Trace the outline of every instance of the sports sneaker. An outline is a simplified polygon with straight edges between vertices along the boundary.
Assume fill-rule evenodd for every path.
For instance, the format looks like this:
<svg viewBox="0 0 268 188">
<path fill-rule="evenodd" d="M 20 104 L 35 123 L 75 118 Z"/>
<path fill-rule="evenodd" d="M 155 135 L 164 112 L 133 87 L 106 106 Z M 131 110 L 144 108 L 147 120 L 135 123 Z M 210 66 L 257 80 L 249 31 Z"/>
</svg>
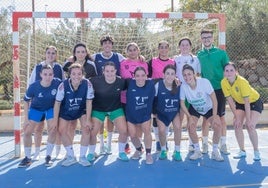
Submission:
<svg viewBox="0 0 268 188">
<path fill-rule="evenodd" d="M 189 145 L 188 150 L 190 152 L 194 152 L 194 145 L 192 144 L 193 145 Z"/>
<path fill-rule="evenodd" d="M 48 166 L 52 166 L 53 162 L 52 163 L 51 156 L 49 155 L 47 155 L 45 159 L 45 166 L 50 167 Z"/>
<path fill-rule="evenodd" d="M 127 144 L 126 142 L 125 148 L 125 152 L 126 154 L 130 154 L 131 153 L 131 149 L 128 142 Z"/>
<path fill-rule="evenodd" d="M 140 151 L 136 150 L 135 152 L 131 157 L 131 159 L 136 160 L 140 159 L 143 153 L 144 152 Z"/>
<path fill-rule="evenodd" d="M 30 158 L 26 157 L 19 163 L 18 167 L 20 168 L 27 167 L 31 165 L 32 161 Z"/>
<path fill-rule="evenodd" d="M 87 160 L 90 162 L 92 162 L 96 159 L 95 154 L 89 153 L 87 156 Z"/>
<path fill-rule="evenodd" d="M 246 156 L 246 152 L 241 150 L 234 156 L 232 157 L 235 159 L 239 159 L 247 157 Z"/>
<path fill-rule="evenodd" d="M 208 152 L 208 144 L 204 143 L 202 145 L 202 154 L 207 154 Z"/>
<path fill-rule="evenodd" d="M 146 153 L 146 164 L 150 164 L 148 165 L 153 164 L 154 160 L 153 162 L 153 158 L 151 154 L 152 153 L 148 153 L 147 155 Z"/>
<path fill-rule="evenodd" d="M 124 152 L 120 152 L 118 158 L 119 159 L 123 161 L 129 161 L 129 159 L 126 153 Z"/>
<path fill-rule="evenodd" d="M 216 161 L 220 161 L 218 162 L 224 161 L 224 159 L 220 154 L 218 151 L 213 151 L 212 154 L 211 159 L 215 160 Z"/>
<path fill-rule="evenodd" d="M 80 165 L 87 167 L 85 166 L 90 166 L 91 164 L 84 155 L 83 157 L 80 157 L 79 160 L 79 164 L 82 164 Z"/>
<path fill-rule="evenodd" d="M 35 154 L 33 158 L 33 161 L 39 161 L 40 157 L 40 152 L 39 154 Z"/>
<path fill-rule="evenodd" d="M 261 160 L 260 156 L 260 152 L 258 151 L 254 151 L 254 156 L 253 160 L 256 161 L 260 161 Z"/>
<path fill-rule="evenodd" d="M 161 150 L 161 146 L 159 141 L 157 141 L 156 144 L 156 151 L 160 152 Z"/>
<path fill-rule="evenodd" d="M 202 157 L 202 155 L 201 151 L 197 150 L 195 151 L 194 152 L 190 157 L 189 156 L 190 160 L 196 160 Z"/>
<path fill-rule="evenodd" d="M 75 157 L 68 156 L 62 163 L 62 166 L 67 166 L 65 167 L 70 166 L 76 163 L 77 161 Z"/>
<path fill-rule="evenodd" d="M 162 160 L 167 159 L 167 151 L 166 150 L 162 150 L 159 156 L 159 159 Z"/>
<path fill-rule="evenodd" d="M 172 156 L 175 161 L 182 161 L 181 155 L 179 151 L 174 151 L 173 156 Z"/>
<path fill-rule="evenodd" d="M 224 154 L 225 155 L 229 155 L 230 153 L 227 148 L 227 146 L 228 145 L 224 144 L 220 146 L 220 152 Z"/>
</svg>

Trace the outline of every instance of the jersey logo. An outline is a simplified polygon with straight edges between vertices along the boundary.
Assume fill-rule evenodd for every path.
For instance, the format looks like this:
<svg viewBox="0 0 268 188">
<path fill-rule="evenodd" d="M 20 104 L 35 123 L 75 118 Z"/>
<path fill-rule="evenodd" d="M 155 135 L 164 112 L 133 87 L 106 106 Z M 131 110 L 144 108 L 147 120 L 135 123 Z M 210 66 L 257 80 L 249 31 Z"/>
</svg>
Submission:
<svg viewBox="0 0 268 188">
<path fill-rule="evenodd" d="M 148 97 L 135 97 L 136 101 L 136 105 L 141 106 L 139 105 L 143 105 L 146 103 L 143 101 L 148 100 Z"/>
<path fill-rule="evenodd" d="M 51 91 L 51 95 L 54 95 L 52 96 L 56 95 L 57 91 L 58 90 L 54 89 Z"/>
<path fill-rule="evenodd" d="M 42 98 L 43 96 L 42 92 L 41 94 L 40 92 L 38 95 L 38 98 Z"/>
<path fill-rule="evenodd" d="M 72 99 L 69 99 L 70 107 L 77 106 L 79 105 L 79 101 L 82 101 L 82 98 L 76 98 Z"/>
<path fill-rule="evenodd" d="M 178 103 L 178 99 L 170 99 L 172 100 L 168 99 L 165 99 L 165 107 L 167 108 L 171 108 L 175 107 L 174 104 L 174 103 Z"/>
</svg>

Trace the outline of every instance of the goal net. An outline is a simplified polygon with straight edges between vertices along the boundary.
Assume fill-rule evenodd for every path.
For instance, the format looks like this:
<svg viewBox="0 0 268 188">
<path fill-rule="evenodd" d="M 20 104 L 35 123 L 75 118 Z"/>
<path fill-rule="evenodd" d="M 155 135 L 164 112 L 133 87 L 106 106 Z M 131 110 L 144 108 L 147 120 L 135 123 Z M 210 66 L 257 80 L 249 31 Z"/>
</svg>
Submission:
<svg viewBox="0 0 268 188">
<path fill-rule="evenodd" d="M 15 131 L 20 134 L 20 117 L 21 115 L 19 110 L 21 106 L 20 102 L 27 87 L 28 76 L 35 65 L 45 59 L 45 48 L 50 45 L 56 46 L 58 50 L 58 62 L 62 64 L 72 53 L 74 45 L 78 42 L 85 42 L 91 54 L 101 51 L 100 40 L 101 36 L 109 34 L 115 39 L 113 51 L 118 52 L 125 56 L 125 49 L 128 43 L 132 42 L 136 42 L 141 50 L 141 54 L 148 60 L 157 55 L 157 48 L 160 41 L 165 40 L 169 42 L 170 48 L 170 57 L 179 54 L 178 43 L 181 38 L 186 36 L 190 38 L 193 44 L 192 49 L 193 55 L 201 48 L 200 35 L 200 30 L 205 27 L 213 30 L 215 34 L 215 44 L 225 49 L 225 18 L 223 14 L 191 13 L 180 13 L 176 12 L 166 13 L 116 12 L 13 12 L 13 40 L 14 82 L 15 116 Z M 19 144 L 19 138 L 17 138 L 17 144 Z"/>
</svg>

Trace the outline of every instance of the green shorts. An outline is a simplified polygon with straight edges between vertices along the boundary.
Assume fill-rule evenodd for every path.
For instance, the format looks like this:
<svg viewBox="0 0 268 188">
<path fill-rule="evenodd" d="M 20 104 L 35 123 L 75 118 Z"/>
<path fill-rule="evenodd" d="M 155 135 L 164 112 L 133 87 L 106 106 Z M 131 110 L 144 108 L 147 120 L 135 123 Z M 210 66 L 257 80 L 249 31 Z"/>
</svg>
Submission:
<svg viewBox="0 0 268 188">
<path fill-rule="evenodd" d="M 102 122 L 104 122 L 106 116 L 108 116 L 108 117 L 112 122 L 119 117 L 124 116 L 125 116 L 124 113 L 123 108 L 119 108 L 111 112 L 104 112 L 93 110 L 91 116 L 92 118 L 96 118 L 100 120 Z"/>
</svg>

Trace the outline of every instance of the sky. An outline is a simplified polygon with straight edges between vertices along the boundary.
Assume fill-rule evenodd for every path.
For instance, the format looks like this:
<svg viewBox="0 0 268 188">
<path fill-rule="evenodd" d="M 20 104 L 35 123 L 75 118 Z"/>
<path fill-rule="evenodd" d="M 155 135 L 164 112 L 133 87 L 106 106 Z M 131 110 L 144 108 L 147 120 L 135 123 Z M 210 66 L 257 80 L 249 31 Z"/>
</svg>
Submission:
<svg viewBox="0 0 268 188">
<path fill-rule="evenodd" d="M 139 11 L 144 12 L 163 12 L 167 9 L 171 7 L 172 0 L 84 0 L 85 8 L 84 10 L 88 12 L 128 12 L 135 12 Z M 35 0 L 35 11 L 42 12 L 48 11 L 52 11 L 73 12 L 80 11 L 80 0 Z M 32 11 L 32 0 L 0 0 L 1 7 L 6 7 L 10 5 L 15 5 L 16 11 Z M 174 8 L 176 8 L 180 0 L 173 0 L 174 4 Z"/>
</svg>

